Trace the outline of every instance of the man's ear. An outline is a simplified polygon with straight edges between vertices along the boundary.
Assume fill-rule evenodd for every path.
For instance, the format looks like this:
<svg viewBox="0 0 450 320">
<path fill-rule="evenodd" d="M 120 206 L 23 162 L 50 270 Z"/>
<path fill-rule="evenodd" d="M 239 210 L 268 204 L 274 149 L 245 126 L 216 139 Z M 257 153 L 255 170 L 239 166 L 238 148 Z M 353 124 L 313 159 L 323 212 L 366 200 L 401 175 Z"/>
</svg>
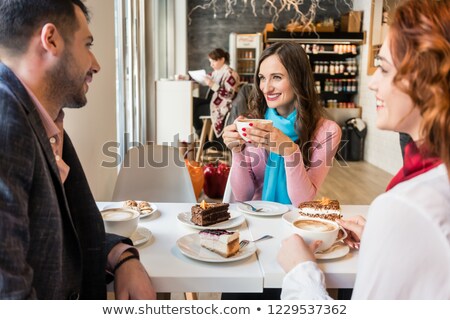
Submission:
<svg viewBox="0 0 450 320">
<path fill-rule="evenodd" d="M 40 35 L 41 44 L 44 50 L 53 55 L 58 55 L 62 51 L 64 46 L 64 42 L 62 37 L 55 25 L 51 23 L 46 23 L 41 30 L 41 37 Z"/>
</svg>

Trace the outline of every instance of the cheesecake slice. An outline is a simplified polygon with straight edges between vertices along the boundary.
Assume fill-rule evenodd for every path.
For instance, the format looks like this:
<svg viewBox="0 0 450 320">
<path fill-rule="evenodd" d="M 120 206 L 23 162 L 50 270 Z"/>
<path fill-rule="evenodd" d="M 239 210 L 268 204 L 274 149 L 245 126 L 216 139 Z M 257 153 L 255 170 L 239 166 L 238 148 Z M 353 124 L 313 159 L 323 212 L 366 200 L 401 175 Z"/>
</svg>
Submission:
<svg viewBox="0 0 450 320">
<path fill-rule="evenodd" d="M 235 254 L 239 251 L 239 232 L 235 232 L 219 229 L 207 229 L 199 232 L 200 240 L 200 245 L 205 248 L 227 258 Z"/>
</svg>

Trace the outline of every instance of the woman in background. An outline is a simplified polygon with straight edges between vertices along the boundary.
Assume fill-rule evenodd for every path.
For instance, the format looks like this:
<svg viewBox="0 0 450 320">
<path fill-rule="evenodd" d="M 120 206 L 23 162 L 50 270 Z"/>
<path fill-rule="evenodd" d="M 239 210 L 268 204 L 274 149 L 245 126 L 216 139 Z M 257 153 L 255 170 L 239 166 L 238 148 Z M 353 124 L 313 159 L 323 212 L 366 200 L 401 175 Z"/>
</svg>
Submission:
<svg viewBox="0 0 450 320">
<path fill-rule="evenodd" d="M 231 108 L 231 103 L 235 96 L 238 90 L 240 82 L 238 73 L 229 66 L 229 53 L 220 48 L 216 48 L 208 54 L 210 65 L 213 70 L 210 76 L 205 77 L 205 83 L 209 88 L 205 99 L 194 98 L 194 108 L 193 121 L 198 137 L 200 135 L 203 123 L 199 116 L 211 116 L 212 123 L 216 137 L 220 137 L 223 131 L 225 119 Z"/>
<path fill-rule="evenodd" d="M 224 142 L 232 151 L 231 183 L 233 195 L 238 201 L 255 200 L 264 200 L 295 205 L 313 199 L 325 178 L 330 168 L 341 139 L 341 130 L 335 122 L 325 119 L 314 84 L 314 77 L 306 54 L 300 44 L 291 42 L 273 44 L 262 53 L 255 75 L 254 91 L 249 102 L 249 118 L 273 120 L 273 127 L 256 123 L 245 132 L 252 143 L 245 143 L 239 134 L 235 123 L 226 127 L 223 136 Z"/>
<path fill-rule="evenodd" d="M 449 181 L 450 153 L 450 1 L 412 0 L 405 2 L 397 8 L 391 27 L 380 51 L 378 68 L 368 87 L 375 92 L 377 101 L 377 128 L 406 133 L 414 140 L 405 149 L 404 166 L 388 185 L 387 192 L 374 200 L 369 209 L 367 224 L 361 217 L 356 221 L 345 221 L 341 224 L 354 233 L 356 242 L 362 235 L 356 282 L 352 298 L 359 299 L 450 299 L 450 185 Z M 294 235 L 283 241 L 278 258 L 279 262 L 287 273 L 283 282 L 282 299 L 328 299 L 323 274 L 315 262 L 314 253 L 318 243 L 307 246 L 301 237 Z"/>
</svg>

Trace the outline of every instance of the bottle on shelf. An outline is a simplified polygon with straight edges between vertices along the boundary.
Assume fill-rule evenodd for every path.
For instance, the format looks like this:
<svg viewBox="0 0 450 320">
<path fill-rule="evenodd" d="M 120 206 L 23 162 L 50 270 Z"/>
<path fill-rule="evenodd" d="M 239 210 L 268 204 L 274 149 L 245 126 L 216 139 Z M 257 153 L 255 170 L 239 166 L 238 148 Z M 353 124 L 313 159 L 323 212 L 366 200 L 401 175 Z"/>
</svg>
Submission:
<svg viewBox="0 0 450 320">
<path fill-rule="evenodd" d="M 319 67 L 319 73 L 322 74 L 324 73 L 324 66 L 325 62 L 320 62 Z"/>
<path fill-rule="evenodd" d="M 342 61 L 340 61 L 339 68 L 339 74 L 343 74 L 345 69 L 344 62 Z"/>
<path fill-rule="evenodd" d="M 319 68 L 319 66 L 320 62 L 314 62 L 314 73 L 320 73 Z"/>
<path fill-rule="evenodd" d="M 315 81 L 315 85 L 316 91 L 319 95 L 321 92 L 321 85 L 320 81 Z"/>
</svg>

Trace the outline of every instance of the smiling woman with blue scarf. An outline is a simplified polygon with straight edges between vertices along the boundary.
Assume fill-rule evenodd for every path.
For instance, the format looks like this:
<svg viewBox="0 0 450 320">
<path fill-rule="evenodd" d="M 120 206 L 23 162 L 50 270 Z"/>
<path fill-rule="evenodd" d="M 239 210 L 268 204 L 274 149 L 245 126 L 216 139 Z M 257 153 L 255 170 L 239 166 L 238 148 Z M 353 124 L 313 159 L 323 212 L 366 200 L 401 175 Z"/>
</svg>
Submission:
<svg viewBox="0 0 450 320">
<path fill-rule="evenodd" d="M 224 143 L 232 150 L 233 157 L 231 175 L 231 185 L 234 198 L 239 201 L 256 200 L 264 200 L 296 205 L 302 202 L 314 199 L 330 168 L 341 139 L 341 129 L 335 122 L 325 119 L 314 85 L 314 79 L 308 58 L 300 44 L 287 42 L 273 44 L 262 53 L 255 76 L 255 90 L 249 102 L 249 111 L 244 118 L 272 120 L 273 126 L 256 121 L 244 132 L 239 133 L 236 125 L 236 121 L 243 119 L 243 115 L 236 119 L 235 123 L 226 127 L 223 134 Z M 250 142 L 243 141 L 241 134 L 247 138 Z"/>
</svg>

